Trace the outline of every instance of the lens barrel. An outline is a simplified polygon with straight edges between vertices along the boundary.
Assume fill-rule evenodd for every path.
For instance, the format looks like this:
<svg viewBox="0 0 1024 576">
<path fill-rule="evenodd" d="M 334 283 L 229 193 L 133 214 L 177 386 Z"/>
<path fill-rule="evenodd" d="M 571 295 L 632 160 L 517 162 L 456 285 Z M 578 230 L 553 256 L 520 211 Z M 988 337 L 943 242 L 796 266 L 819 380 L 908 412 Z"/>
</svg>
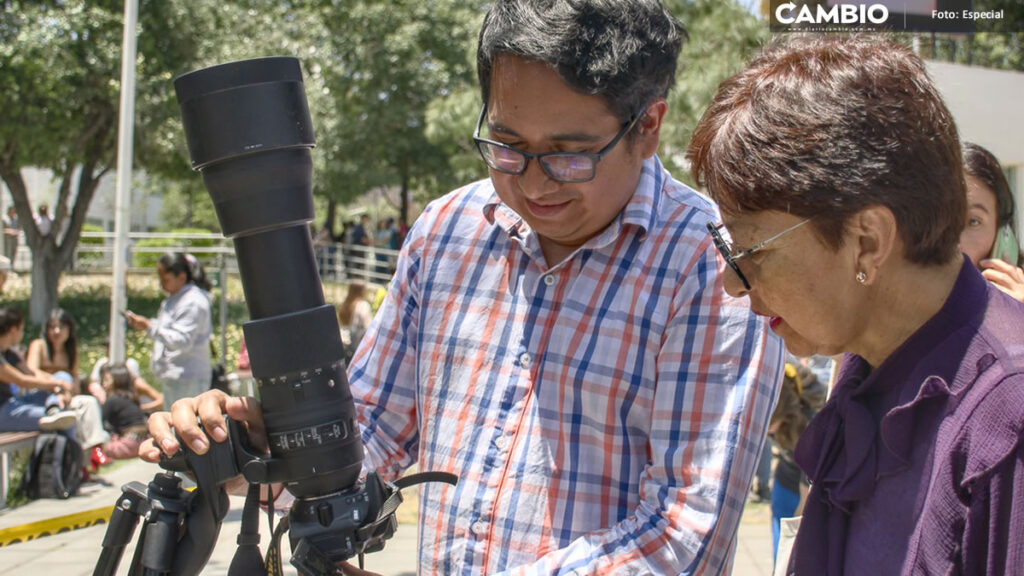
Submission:
<svg viewBox="0 0 1024 576">
<path fill-rule="evenodd" d="M 295 58 L 275 57 L 228 63 L 185 74 L 174 81 L 193 169 L 201 171 L 225 236 L 233 240 L 250 319 L 243 327 L 253 372 L 259 388 L 274 470 L 269 480 L 287 482 L 290 491 L 299 498 L 321 496 L 351 488 L 358 480 L 364 455 L 353 401 L 345 373 L 343 347 L 334 308 L 325 302 L 308 226 L 313 217 L 311 149 L 315 144 L 299 63 Z"/>
</svg>

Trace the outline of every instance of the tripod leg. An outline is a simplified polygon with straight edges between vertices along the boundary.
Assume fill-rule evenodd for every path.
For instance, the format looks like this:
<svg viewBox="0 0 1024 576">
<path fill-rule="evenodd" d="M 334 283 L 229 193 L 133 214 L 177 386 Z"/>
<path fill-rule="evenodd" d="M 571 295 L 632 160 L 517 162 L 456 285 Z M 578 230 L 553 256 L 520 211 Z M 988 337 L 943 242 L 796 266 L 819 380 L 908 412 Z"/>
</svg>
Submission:
<svg viewBox="0 0 1024 576">
<path fill-rule="evenodd" d="M 115 507 L 102 543 L 102 550 L 94 571 L 94 576 L 114 576 L 125 548 L 131 539 L 140 517 L 148 508 L 144 485 L 136 481 L 122 486 L 122 493 Z"/>
</svg>

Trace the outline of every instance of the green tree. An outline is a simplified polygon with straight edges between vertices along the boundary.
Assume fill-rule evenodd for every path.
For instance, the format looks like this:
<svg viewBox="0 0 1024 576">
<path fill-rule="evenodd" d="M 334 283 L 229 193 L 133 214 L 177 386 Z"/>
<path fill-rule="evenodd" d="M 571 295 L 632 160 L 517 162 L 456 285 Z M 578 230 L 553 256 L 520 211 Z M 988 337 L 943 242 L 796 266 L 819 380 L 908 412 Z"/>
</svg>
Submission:
<svg viewBox="0 0 1024 576">
<path fill-rule="evenodd" d="M 683 156 L 694 127 L 709 104 L 720 83 L 744 68 L 749 60 L 769 38 L 768 26 L 735 0 L 667 0 L 666 5 L 684 24 L 690 37 L 681 51 L 675 86 L 669 95 L 669 110 L 663 122 L 659 157 L 676 178 L 689 182 L 688 166 Z"/>
<path fill-rule="evenodd" d="M 10 191 L 34 261 L 30 313 L 32 321 L 39 322 L 57 300 L 58 279 L 72 257 L 90 203 L 101 178 L 116 168 L 123 6 L 121 0 L 2 0 L 0 16 L 0 176 Z M 311 13 L 304 3 L 272 0 L 162 0 L 140 3 L 134 145 L 136 168 L 143 168 L 172 190 L 183 187 L 195 199 L 200 180 L 190 173 L 172 79 L 185 72 L 225 61 L 269 55 L 307 56 L 318 44 L 314 35 L 323 28 L 304 16 Z M 52 235 L 42 236 L 33 221 L 22 169 L 30 166 L 51 169 L 59 182 Z"/>
<path fill-rule="evenodd" d="M 320 124 L 326 128 L 319 142 L 323 156 L 319 192 L 341 203 L 348 202 L 374 187 L 399 188 L 401 201 L 400 219 L 407 222 L 409 191 L 451 181 L 447 146 L 428 138 L 427 112 L 432 102 L 472 82 L 473 66 L 466 49 L 473 44 L 482 14 L 480 0 L 437 0 L 430 2 L 395 0 L 388 3 L 350 0 L 324 3 L 323 20 L 329 28 L 330 52 L 320 63 L 325 85 L 332 98 L 332 114 Z"/>
<path fill-rule="evenodd" d="M 61 273 L 68 265 L 78 241 L 86 213 L 100 179 L 115 167 L 123 9 L 122 1 L 4 1 L 0 19 L 0 176 L 10 191 L 33 258 L 30 318 L 39 323 L 57 300 L 57 285 Z M 193 60 L 197 43 L 192 35 L 204 33 L 201 27 L 192 26 L 184 2 L 144 2 L 140 16 L 138 116 L 143 126 L 157 126 L 168 116 L 170 93 L 162 81 Z M 44 237 L 36 227 L 21 170 L 27 166 L 51 169 L 59 183 L 52 232 Z M 151 154 L 153 140 L 139 130 L 134 143 L 143 158 Z"/>
</svg>

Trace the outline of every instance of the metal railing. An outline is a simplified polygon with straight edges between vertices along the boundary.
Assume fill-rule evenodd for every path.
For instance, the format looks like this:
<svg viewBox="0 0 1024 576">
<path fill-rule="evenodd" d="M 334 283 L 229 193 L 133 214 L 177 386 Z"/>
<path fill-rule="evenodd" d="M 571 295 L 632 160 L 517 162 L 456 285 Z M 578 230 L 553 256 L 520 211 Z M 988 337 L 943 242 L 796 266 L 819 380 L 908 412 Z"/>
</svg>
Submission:
<svg viewBox="0 0 1024 576">
<path fill-rule="evenodd" d="M 130 273 L 152 271 L 152 261 L 162 253 L 170 251 L 190 252 L 196 255 L 207 269 L 218 270 L 224 269 L 230 274 L 238 274 L 238 269 L 232 242 L 219 234 L 183 234 L 134 232 L 129 234 L 127 261 Z M 385 248 L 331 242 L 314 244 L 314 250 L 321 277 L 326 282 L 345 283 L 356 277 L 377 285 L 387 285 L 394 271 L 399 251 Z M 83 232 L 74 254 L 70 269 L 75 272 L 102 273 L 113 272 L 114 232 Z M 32 255 L 22 236 L 12 267 L 17 272 L 31 271 Z M 160 245 L 146 245 L 146 240 L 157 240 Z M 143 254 L 152 254 L 154 258 L 135 258 Z"/>
</svg>

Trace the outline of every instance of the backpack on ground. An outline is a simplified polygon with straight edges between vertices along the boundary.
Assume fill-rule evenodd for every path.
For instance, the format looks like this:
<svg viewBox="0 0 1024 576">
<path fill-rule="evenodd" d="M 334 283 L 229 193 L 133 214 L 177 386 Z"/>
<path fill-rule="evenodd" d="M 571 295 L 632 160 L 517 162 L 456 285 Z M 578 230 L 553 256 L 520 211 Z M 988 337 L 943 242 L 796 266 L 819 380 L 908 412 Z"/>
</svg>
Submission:
<svg viewBox="0 0 1024 576">
<path fill-rule="evenodd" d="M 53 433 L 42 433 L 36 439 L 34 449 L 22 480 L 22 490 L 30 499 L 47 498 L 67 499 L 77 493 L 83 479 L 82 466 L 83 457 L 80 442 L 61 434 Z"/>
</svg>

